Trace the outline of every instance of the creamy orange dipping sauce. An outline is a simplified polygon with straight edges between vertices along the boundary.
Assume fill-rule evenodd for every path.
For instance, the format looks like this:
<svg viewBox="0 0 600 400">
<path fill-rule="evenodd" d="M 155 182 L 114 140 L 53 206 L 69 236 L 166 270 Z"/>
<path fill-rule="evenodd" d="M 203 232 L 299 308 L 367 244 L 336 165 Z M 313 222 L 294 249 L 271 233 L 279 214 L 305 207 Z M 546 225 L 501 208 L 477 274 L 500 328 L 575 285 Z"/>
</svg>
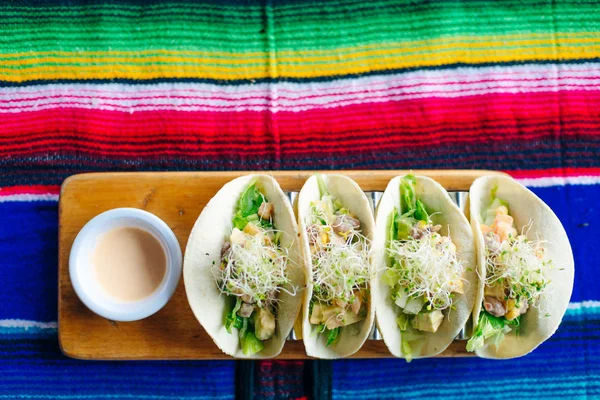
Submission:
<svg viewBox="0 0 600 400">
<path fill-rule="evenodd" d="M 153 293 L 158 287 L 162 281 L 166 271 L 166 255 L 159 241 L 151 234 L 141 229 L 128 227 L 121 227 L 108 231 L 100 237 L 92 253 L 92 261 L 98 281 L 103 289 L 111 296 L 121 301 L 134 301 L 142 299 Z"/>
</svg>

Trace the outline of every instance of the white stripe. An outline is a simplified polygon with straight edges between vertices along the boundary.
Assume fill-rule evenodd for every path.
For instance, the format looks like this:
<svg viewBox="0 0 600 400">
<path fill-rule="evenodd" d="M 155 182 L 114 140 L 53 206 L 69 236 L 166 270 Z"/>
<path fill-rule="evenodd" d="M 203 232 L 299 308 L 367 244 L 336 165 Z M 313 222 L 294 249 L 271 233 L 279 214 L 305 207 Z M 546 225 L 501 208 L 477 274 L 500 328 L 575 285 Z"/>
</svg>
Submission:
<svg viewBox="0 0 600 400">
<path fill-rule="evenodd" d="M 15 319 L 0 319 L 0 328 L 22 328 L 27 329 L 31 328 L 50 329 L 57 329 L 57 322 L 40 322 L 27 320 Z"/>
<path fill-rule="evenodd" d="M 355 104 L 408 100 L 431 97 L 453 98 L 494 93 L 523 93 L 592 90 L 597 90 L 600 85 L 600 64 L 585 64 L 580 66 L 546 65 L 503 66 L 479 68 L 466 67 L 449 70 L 415 71 L 386 76 L 374 76 L 323 82 L 309 82 L 303 83 L 281 82 L 270 84 L 220 85 L 200 83 L 167 83 L 144 85 L 106 84 L 76 84 L 36 86 L 23 88 L 0 88 L 0 113 L 9 113 L 70 107 L 127 112 L 161 110 L 200 111 L 216 112 L 223 111 L 286 111 L 295 112 L 318 108 L 327 108 L 347 106 Z"/>
<path fill-rule="evenodd" d="M 517 179 L 522 185 L 529 187 L 535 187 L 539 188 L 546 187 L 572 185 L 591 185 L 600 184 L 600 176 L 576 176 L 574 177 L 555 177 L 527 178 Z M 57 202 L 59 199 L 59 194 L 21 194 L 1 195 L 1 189 L 0 191 L 0 203 L 7 202 L 21 202 L 44 201 L 53 201 Z"/>
<path fill-rule="evenodd" d="M 533 178 L 529 178 L 517 179 L 522 185 L 529 187 L 535 187 L 539 188 L 546 187 L 558 186 L 573 185 L 593 185 L 600 184 L 600 176 L 576 176 L 574 177 L 551 177 Z"/>
<path fill-rule="evenodd" d="M 596 308 L 600 308 L 600 301 L 592 300 L 587 300 L 589 301 L 585 301 L 577 303 L 571 303 L 569 304 L 568 309 L 572 310 L 589 309 Z"/>
<path fill-rule="evenodd" d="M 2 196 L 0 190 L 0 203 L 7 202 L 21 202 L 44 201 L 53 201 L 57 202 L 59 199 L 59 194 L 14 194 Z"/>
<path fill-rule="evenodd" d="M 170 110 L 194 112 L 270 111 L 274 113 L 281 112 L 300 112 L 318 108 L 335 108 L 363 104 L 402 101 L 429 98 L 456 98 L 479 95 L 492 94 L 544 93 L 549 92 L 554 93 L 562 91 L 596 91 L 600 85 L 590 85 L 585 87 L 554 85 L 541 86 L 537 84 L 536 88 L 525 85 L 513 87 L 500 87 L 480 89 L 476 89 L 463 85 L 460 92 L 449 90 L 431 91 L 431 88 L 411 89 L 402 94 L 396 94 L 397 90 L 390 90 L 384 93 L 378 92 L 373 94 L 365 93 L 347 95 L 329 96 L 298 100 L 277 98 L 269 100 L 266 93 L 262 99 L 251 99 L 211 100 L 206 104 L 185 104 L 178 100 L 168 98 L 164 99 L 132 100 L 121 101 L 112 99 L 103 101 L 91 98 L 88 102 L 76 101 L 69 99 L 46 99 L 27 103 L 21 107 L 15 106 L 2 109 L 0 113 L 13 113 L 38 111 L 61 108 L 70 108 L 113 111 L 117 111 L 129 113 L 145 111 Z"/>
<path fill-rule="evenodd" d="M 57 329 L 57 322 L 40 322 L 27 320 L 13 319 L 0 319 L 0 328 L 22 328 L 26 329 L 30 328 L 53 329 Z M 577 302 L 573 302 L 569 304 L 568 309 L 571 310 L 594 309 L 600 308 L 600 301 L 594 300 L 586 300 L 588 301 Z"/>
</svg>

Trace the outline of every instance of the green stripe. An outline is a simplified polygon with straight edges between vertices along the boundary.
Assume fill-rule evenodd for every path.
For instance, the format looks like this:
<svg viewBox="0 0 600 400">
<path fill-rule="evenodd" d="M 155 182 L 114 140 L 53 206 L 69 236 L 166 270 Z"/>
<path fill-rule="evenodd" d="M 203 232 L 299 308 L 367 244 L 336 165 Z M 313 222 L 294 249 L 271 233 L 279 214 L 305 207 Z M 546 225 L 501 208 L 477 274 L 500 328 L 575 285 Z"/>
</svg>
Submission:
<svg viewBox="0 0 600 400">
<path fill-rule="evenodd" d="M 178 53 L 174 54 L 179 58 L 194 60 L 201 58 L 205 59 L 224 60 L 229 60 L 232 58 L 226 55 L 199 50 L 194 52 L 194 54 Z M 444 43 L 448 44 L 480 45 L 471 48 L 490 48 L 480 39 L 473 39 L 469 40 L 449 40 Z M 19 55 L 4 55 L 0 54 L 0 60 L 30 60 L 39 58 L 39 54 L 23 53 Z M 99 53 L 93 55 L 93 59 L 100 61 L 105 58 L 118 59 L 127 59 L 131 57 L 131 53 L 122 54 L 114 53 Z M 174 55 L 161 53 L 156 49 L 152 49 L 137 56 L 142 64 L 148 58 L 161 56 L 164 57 L 171 57 Z M 503 46 L 506 47 L 525 48 L 525 45 L 518 44 L 531 39 L 526 37 L 516 38 L 509 40 L 505 40 L 506 43 L 512 43 L 512 46 Z M 358 48 L 349 48 L 345 51 L 340 51 L 336 52 L 336 56 L 345 55 L 351 55 L 364 52 L 364 49 Z M 243 61 L 246 62 L 264 60 L 264 53 L 256 53 L 256 54 L 244 56 Z M 398 48 L 396 43 L 378 45 L 377 50 L 388 50 Z M 64 59 L 68 61 L 72 57 L 72 53 L 60 54 L 51 54 L 52 58 Z M 591 35 L 581 34 L 572 38 L 576 40 L 591 39 L 598 39 L 597 35 Z M 575 43 L 569 45 L 576 47 L 588 46 L 588 43 Z M 360 57 L 353 56 L 351 60 L 358 60 Z M 302 64 L 311 63 L 307 61 Z M 462 49 L 461 46 L 456 48 Z M 186 49 L 179 49 L 183 51 Z"/>
<path fill-rule="evenodd" d="M 150 49 L 180 49 L 233 52 L 238 53 L 265 51 L 265 35 L 248 38 L 248 35 L 232 35 L 208 34 L 204 32 L 177 31 L 173 29 L 161 35 L 158 29 L 136 32 L 115 29 L 112 34 L 104 29 L 85 33 L 84 32 L 45 34 L 41 28 L 38 32 L 29 32 L 25 34 L 16 34 L 0 30 L 0 53 L 15 53 L 25 51 L 44 51 L 73 50 L 74 46 L 79 50 L 102 51 L 114 50 L 131 51 Z M 438 32 L 430 32 L 428 27 L 414 27 L 403 31 L 390 24 L 378 26 L 359 32 L 348 32 L 344 35 L 324 34 L 320 36 L 295 37 L 284 32 L 275 34 L 277 50 L 284 51 L 311 49 L 335 49 L 341 47 L 354 47 L 380 43 L 402 42 L 416 40 L 432 39 L 443 37 L 450 39 L 455 35 L 468 36 L 515 34 L 511 29 L 527 29 L 531 32 L 550 35 L 554 32 L 543 26 L 534 27 L 533 25 L 523 26 L 508 24 L 501 26 L 489 26 L 485 31 L 472 28 L 450 26 L 446 29 L 442 29 L 444 24 L 440 23 Z M 595 23 L 588 31 L 575 24 L 564 26 L 560 31 L 565 33 L 592 32 L 600 30 L 600 23 Z"/>
<path fill-rule="evenodd" d="M 453 3 L 438 2 L 430 10 L 414 13 L 396 12 L 394 6 L 384 10 L 387 1 L 373 3 L 369 12 L 352 13 L 353 8 L 364 6 L 359 3 L 332 5 L 312 5 L 299 9 L 295 15 L 289 16 L 279 7 L 267 8 L 269 19 L 275 21 L 274 40 L 277 50 L 332 49 L 340 47 L 353 47 L 370 44 L 409 41 L 467 35 L 476 36 L 537 33 L 572 32 L 592 32 L 600 30 L 600 14 L 593 5 L 557 4 L 555 9 L 550 4 L 528 8 L 519 2 L 512 3 L 515 7 L 508 7 L 503 3 Z M 58 9 L 63 13 L 58 14 L 56 9 L 49 10 L 42 20 L 35 17 L 41 13 L 6 8 L 0 9 L 0 15 L 12 14 L 18 23 L 1 24 L 0 29 L 0 52 L 43 51 L 69 50 L 75 47 L 82 50 L 106 51 L 110 49 L 132 51 L 155 48 L 174 49 L 204 49 L 208 51 L 255 52 L 265 51 L 266 35 L 261 30 L 265 19 L 264 10 L 250 7 L 232 8 L 211 7 L 213 15 L 201 16 L 185 13 L 192 8 L 168 4 L 161 7 L 148 7 L 103 5 L 99 8 Z M 227 14 L 218 14 L 217 10 L 227 10 Z M 321 13 L 312 17 L 310 12 Z M 200 5 L 197 10 L 208 9 Z M 89 11 L 96 16 L 86 16 Z M 114 16 L 118 11 L 123 17 Z"/>
<path fill-rule="evenodd" d="M 368 8 L 377 8 L 395 6 L 407 11 L 439 9 L 444 7 L 465 8 L 480 8 L 495 5 L 494 1 L 487 0 L 479 1 L 466 1 L 462 0 L 421 3 L 410 0 L 399 1 L 395 0 L 379 0 L 367 2 L 363 0 L 328 0 L 327 2 L 317 1 L 313 2 L 309 1 L 298 2 L 294 4 L 279 4 L 275 6 L 279 13 L 287 15 L 301 14 L 308 12 L 316 12 L 326 9 L 335 9 L 343 7 L 349 10 L 358 10 Z M 14 6 L 0 6 L 0 10 L 13 10 L 23 13 L 30 12 L 35 13 L 39 11 L 64 12 L 75 10 L 94 10 L 101 9 L 116 10 L 126 12 L 135 12 L 142 9 L 152 12 L 160 12 L 166 9 L 172 9 L 188 11 L 215 11 L 221 14 L 236 13 L 261 12 L 265 7 L 252 4 L 209 4 L 171 1 L 160 4 L 138 5 L 122 3 L 114 4 L 74 4 L 67 6 L 38 6 L 34 7 Z M 508 8 L 515 8 L 522 11 L 524 7 L 551 7 L 557 10 L 561 10 L 566 7 L 594 7 L 597 3 L 593 1 L 564 0 L 553 5 L 551 1 L 537 0 L 522 1 L 516 0 L 503 0 L 501 7 Z"/>
</svg>

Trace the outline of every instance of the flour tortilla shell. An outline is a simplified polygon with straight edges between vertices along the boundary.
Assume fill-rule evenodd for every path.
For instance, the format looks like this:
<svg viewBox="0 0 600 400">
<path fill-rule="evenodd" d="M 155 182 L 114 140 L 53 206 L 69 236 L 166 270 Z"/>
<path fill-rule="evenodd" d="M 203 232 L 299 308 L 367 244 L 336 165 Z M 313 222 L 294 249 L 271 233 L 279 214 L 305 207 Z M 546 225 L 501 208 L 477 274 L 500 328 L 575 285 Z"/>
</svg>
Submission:
<svg viewBox="0 0 600 400">
<path fill-rule="evenodd" d="M 531 191 L 508 176 L 489 176 L 476 179 L 470 189 L 470 219 L 475 236 L 478 253 L 478 274 L 482 277 L 486 277 L 485 262 L 485 248 L 483 235 L 480 226 L 482 213 L 491 203 L 491 191 L 493 187 L 498 186 L 496 196 L 509 202 L 509 214 L 513 217 L 517 231 L 521 233 L 522 228 L 531 222 L 531 226 L 527 233 L 529 239 L 546 241 L 546 255 L 552 262 L 553 266 L 546 275 L 550 281 L 546 294 L 542 295 L 535 307 L 531 307 L 522 317 L 518 336 L 512 330 L 498 347 L 492 345 L 476 351 L 477 356 L 493 359 L 507 359 L 526 355 L 535 349 L 556 331 L 568 306 L 573 287 L 574 277 L 574 261 L 570 244 L 565 231 L 559 219 L 547 205 Z M 478 321 L 484 295 L 484 283 L 482 279 L 479 285 L 472 321 Z"/>
<path fill-rule="evenodd" d="M 273 177 L 266 175 L 247 175 L 235 179 L 224 185 L 209 202 L 201 213 L 191 232 L 185 252 L 183 274 L 188 301 L 197 319 L 216 344 L 225 354 L 238 358 L 268 358 L 276 356 L 280 353 L 291 330 L 302 303 L 302 289 L 306 283 L 302 267 L 297 237 L 297 226 L 289 200 Z M 222 245 L 232 229 L 232 221 L 240 195 L 253 181 L 257 181 L 257 186 L 262 190 L 269 202 L 274 204 L 274 226 L 283 233 L 281 241 L 282 246 L 289 248 L 289 256 L 288 273 L 294 287 L 301 291 L 293 296 L 282 291 L 279 296 L 280 302 L 278 306 L 276 331 L 273 337 L 264 342 L 265 348 L 260 352 L 249 357 L 242 353 L 237 330 L 233 329 L 231 335 L 226 331 L 223 321 L 227 306 L 227 296 L 220 293 L 212 272 L 213 265 L 219 265 Z"/>
<path fill-rule="evenodd" d="M 302 334 L 307 356 L 325 359 L 334 359 L 350 356 L 360 349 L 371 332 L 374 320 L 373 295 L 373 287 L 371 279 L 367 315 L 364 320 L 342 328 L 337 342 L 327 347 L 325 334 L 314 334 L 315 327 L 309 323 L 309 304 L 314 289 L 311 258 L 305 221 L 310 211 L 310 203 L 321 199 L 316 176 L 312 176 L 305 183 L 298 196 L 298 223 L 305 269 L 308 279 L 308 283 L 303 305 Z M 321 176 L 329 192 L 339 200 L 361 223 L 362 234 L 371 241 L 375 231 L 372 204 L 355 181 L 343 175 L 325 174 Z"/>
<path fill-rule="evenodd" d="M 457 254 L 465 269 L 463 277 L 467 282 L 464 294 L 456 296 L 454 304 L 455 310 L 444 311 L 445 317 L 437 332 L 433 333 L 423 332 L 420 354 L 413 354 L 412 358 L 421 358 L 434 356 L 442 352 L 449 346 L 468 320 L 473 308 L 478 284 L 475 269 L 475 249 L 472 231 L 465 215 L 451 199 L 445 189 L 432 179 L 422 176 L 416 176 L 416 195 L 425 205 L 428 211 L 437 213 L 431 217 L 434 224 L 442 224 L 441 234 L 446 236 L 449 234 L 457 249 Z M 374 268 L 378 271 L 375 301 L 377 324 L 385 343 L 392 354 L 397 357 L 405 357 L 401 349 L 401 332 L 396 323 L 400 311 L 391 298 L 391 288 L 381 281 L 381 277 L 386 268 L 386 248 L 390 215 L 395 207 L 400 208 L 400 183 L 403 176 L 398 176 L 390 181 L 377 208 L 376 219 L 377 228 L 372 248 Z"/>
</svg>

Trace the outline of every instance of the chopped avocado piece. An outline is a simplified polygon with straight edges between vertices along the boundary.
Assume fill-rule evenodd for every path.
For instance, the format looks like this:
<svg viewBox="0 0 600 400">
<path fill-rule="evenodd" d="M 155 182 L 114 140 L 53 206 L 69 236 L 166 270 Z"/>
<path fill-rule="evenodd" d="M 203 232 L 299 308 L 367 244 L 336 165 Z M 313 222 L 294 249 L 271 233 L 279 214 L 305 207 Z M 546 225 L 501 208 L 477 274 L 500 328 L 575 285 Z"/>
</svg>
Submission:
<svg viewBox="0 0 600 400">
<path fill-rule="evenodd" d="M 245 243 L 245 236 L 242 231 L 237 228 L 234 228 L 230 236 L 230 240 L 231 244 L 242 245 Z"/>
<path fill-rule="evenodd" d="M 412 320 L 411 323 L 412 327 L 418 330 L 428 332 L 435 333 L 438 329 L 442 322 L 444 317 L 442 312 L 438 310 L 427 312 L 417 314 Z"/>
<path fill-rule="evenodd" d="M 339 199 L 335 199 L 334 203 L 333 201 L 334 209 L 336 211 L 343 209 L 343 204 Z"/>
<path fill-rule="evenodd" d="M 347 326 L 353 324 L 362 320 L 365 319 L 366 315 L 364 313 L 360 313 L 356 314 L 349 309 L 345 309 L 342 314 L 342 326 Z"/>
<path fill-rule="evenodd" d="M 315 325 L 320 324 L 323 320 L 323 310 L 324 304 L 314 302 L 312 306 L 312 311 L 310 315 L 310 323 Z"/>
<path fill-rule="evenodd" d="M 407 305 L 408 299 L 409 301 L 409 297 L 407 293 L 403 288 L 399 288 L 396 293 L 395 300 L 395 304 L 399 307 L 404 309 Z"/>
<path fill-rule="evenodd" d="M 413 226 L 415 222 L 414 218 L 406 216 L 397 216 L 395 220 L 395 224 L 397 229 L 396 236 L 397 240 L 407 240 L 410 236 L 410 231 Z"/>
<path fill-rule="evenodd" d="M 249 222 L 245 227 L 243 230 L 243 232 L 249 235 L 253 236 L 258 234 L 262 232 L 262 229 L 258 226 L 251 222 Z"/>
<path fill-rule="evenodd" d="M 426 302 L 423 296 L 419 296 L 421 297 L 413 298 L 408 300 L 405 307 L 404 308 L 404 312 L 407 314 L 418 314 L 421 310 Z"/>
<path fill-rule="evenodd" d="M 330 330 L 355 323 L 364 319 L 366 314 L 358 312 L 358 315 L 352 312 L 349 308 L 345 308 L 335 305 L 327 305 L 320 303 L 314 303 L 312 313 L 310 319 L 310 323 L 315 325 L 323 323 Z"/>
<path fill-rule="evenodd" d="M 260 340 L 266 340 L 272 337 L 275 331 L 276 324 L 274 315 L 267 309 L 263 307 L 258 309 L 258 312 L 254 314 L 255 316 L 255 333 L 256 337 Z"/>
<path fill-rule="evenodd" d="M 395 269 L 391 268 L 385 271 L 382 275 L 381 279 L 383 283 L 391 287 L 394 287 L 397 283 L 399 279 L 400 275 L 399 274 Z"/>
</svg>

